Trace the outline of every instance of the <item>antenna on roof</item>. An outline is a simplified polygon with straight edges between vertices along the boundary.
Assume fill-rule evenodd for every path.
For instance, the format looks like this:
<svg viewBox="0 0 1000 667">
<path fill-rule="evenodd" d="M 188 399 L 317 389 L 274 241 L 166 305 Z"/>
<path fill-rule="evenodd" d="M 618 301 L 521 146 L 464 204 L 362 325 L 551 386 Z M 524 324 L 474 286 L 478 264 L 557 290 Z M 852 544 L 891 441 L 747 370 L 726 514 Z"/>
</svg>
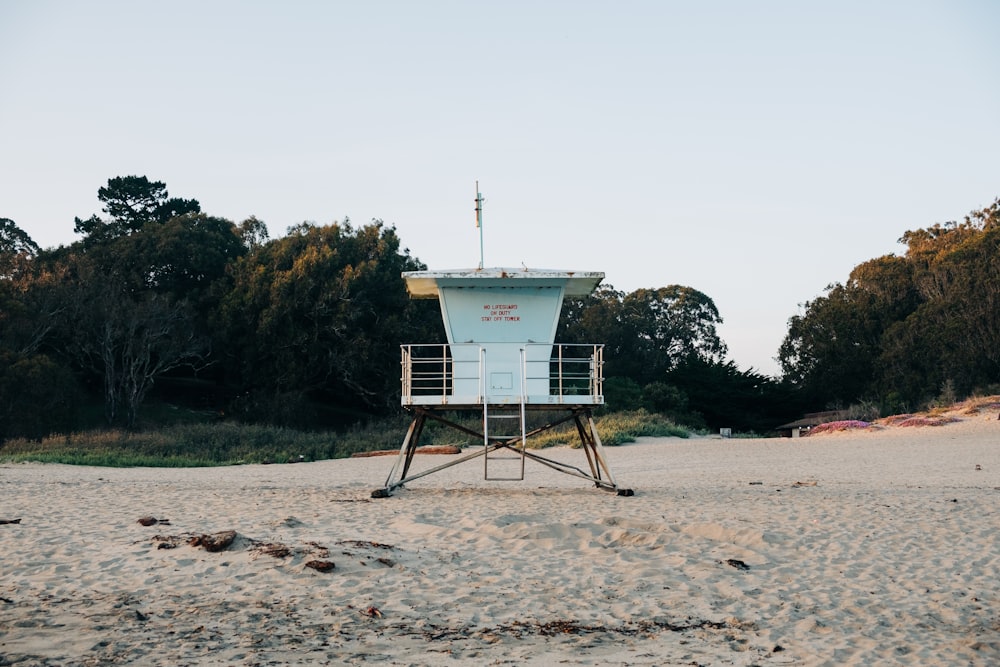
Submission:
<svg viewBox="0 0 1000 667">
<path fill-rule="evenodd" d="M 479 191 L 478 179 L 476 182 L 476 197 L 475 201 L 476 205 L 476 226 L 479 230 L 480 242 L 480 259 L 479 268 L 480 270 L 484 268 L 483 237 L 482 212 L 483 197 Z"/>
</svg>

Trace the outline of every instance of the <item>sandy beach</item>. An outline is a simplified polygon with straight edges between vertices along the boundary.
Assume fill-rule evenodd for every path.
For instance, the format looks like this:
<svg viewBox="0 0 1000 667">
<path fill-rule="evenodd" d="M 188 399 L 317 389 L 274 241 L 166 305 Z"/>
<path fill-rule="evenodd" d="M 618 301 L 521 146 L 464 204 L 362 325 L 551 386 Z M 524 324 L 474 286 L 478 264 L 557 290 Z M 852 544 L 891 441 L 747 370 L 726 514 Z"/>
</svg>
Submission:
<svg viewBox="0 0 1000 667">
<path fill-rule="evenodd" d="M 1000 424 L 996 408 L 955 414 L 960 421 L 939 426 L 892 426 L 790 439 L 657 438 L 606 449 L 615 478 L 637 494 L 623 498 L 529 462 L 524 482 L 484 482 L 481 463 L 471 462 L 416 481 L 385 499 L 370 499 L 393 465 L 388 456 L 285 465 L 189 469 L 116 469 L 35 464 L 0 465 L 0 579 L 0 665 L 349 665 L 372 661 L 401 665 L 1000 665 Z M 229 547 L 211 552 L 198 536 L 235 531 Z M 585 466 L 579 449 L 546 449 L 551 457 Z M 436 466 L 447 457 L 418 455 L 413 468 Z"/>
</svg>

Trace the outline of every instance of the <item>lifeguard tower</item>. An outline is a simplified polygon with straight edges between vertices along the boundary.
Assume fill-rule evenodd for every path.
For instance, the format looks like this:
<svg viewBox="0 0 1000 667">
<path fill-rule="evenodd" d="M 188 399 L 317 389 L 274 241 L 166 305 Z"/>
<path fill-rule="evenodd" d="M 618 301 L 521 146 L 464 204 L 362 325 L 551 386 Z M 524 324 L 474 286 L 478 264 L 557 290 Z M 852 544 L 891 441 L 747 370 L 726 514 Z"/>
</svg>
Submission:
<svg viewBox="0 0 1000 667">
<path fill-rule="evenodd" d="M 410 298 L 438 298 L 447 336 L 447 344 L 402 344 L 402 406 L 414 416 L 384 487 L 373 491 L 372 497 L 385 497 L 408 482 L 476 458 L 482 458 L 485 480 L 523 480 L 526 459 L 592 482 L 599 488 L 630 497 L 633 490 L 619 487 L 610 471 L 592 414 L 593 408 L 603 404 L 603 345 L 568 345 L 553 342 L 564 297 L 589 295 L 604 278 L 604 273 L 482 267 L 466 270 L 403 272 Z M 444 464 L 417 472 L 410 470 L 427 419 L 447 425 L 481 442 L 474 450 Z M 551 460 L 526 447 L 528 439 L 566 422 L 574 421 L 587 463 L 586 469 Z M 463 412 L 481 415 L 481 433 L 457 422 L 452 416 Z M 556 417 L 543 425 L 528 427 L 527 413 Z"/>
</svg>

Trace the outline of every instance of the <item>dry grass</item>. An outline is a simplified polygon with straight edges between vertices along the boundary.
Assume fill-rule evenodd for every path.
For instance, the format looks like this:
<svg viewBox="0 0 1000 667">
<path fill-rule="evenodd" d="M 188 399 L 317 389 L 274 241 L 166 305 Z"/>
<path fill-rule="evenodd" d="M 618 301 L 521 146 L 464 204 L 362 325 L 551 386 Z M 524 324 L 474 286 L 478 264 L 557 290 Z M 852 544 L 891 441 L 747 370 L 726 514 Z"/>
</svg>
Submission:
<svg viewBox="0 0 1000 667">
<path fill-rule="evenodd" d="M 996 412 L 1000 413 L 1000 396 L 989 396 L 987 397 L 978 397 L 970 399 L 959 404 L 962 414 L 969 415 L 976 415 L 985 412 Z"/>
<path fill-rule="evenodd" d="M 901 421 L 897 425 L 901 427 L 915 427 L 938 426 L 942 426 L 946 424 L 961 421 L 959 418 L 947 416 L 914 416 Z"/>
</svg>

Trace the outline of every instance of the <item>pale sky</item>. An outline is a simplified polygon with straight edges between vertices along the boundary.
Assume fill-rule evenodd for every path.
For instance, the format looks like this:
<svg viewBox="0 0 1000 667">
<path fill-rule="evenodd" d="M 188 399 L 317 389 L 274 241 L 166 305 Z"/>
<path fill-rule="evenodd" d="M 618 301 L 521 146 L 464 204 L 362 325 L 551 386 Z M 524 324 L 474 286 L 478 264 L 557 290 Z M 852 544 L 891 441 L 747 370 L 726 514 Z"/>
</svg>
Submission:
<svg viewBox="0 0 1000 667">
<path fill-rule="evenodd" d="M 238 222 L 253 214 L 266 222 L 273 238 L 300 221 L 368 223 L 373 217 L 395 226 L 405 246 L 432 269 L 473 268 L 480 260 L 473 201 L 477 179 L 484 197 L 485 265 L 599 271 L 620 291 L 681 283 L 711 296 L 725 321 L 719 331 L 738 367 L 777 375 L 776 355 L 790 317 L 865 260 L 904 250 L 896 241 L 905 231 L 960 218 L 1000 197 L 1000 3 L 989 0 L 776 2 L 705 1 L 309 2 L 0 0 L 0 217 L 11 218 L 44 248 L 74 242 L 73 219 L 101 212 L 96 191 L 113 176 L 140 175 L 165 182 L 171 196 L 199 199 L 205 212 Z"/>
</svg>

